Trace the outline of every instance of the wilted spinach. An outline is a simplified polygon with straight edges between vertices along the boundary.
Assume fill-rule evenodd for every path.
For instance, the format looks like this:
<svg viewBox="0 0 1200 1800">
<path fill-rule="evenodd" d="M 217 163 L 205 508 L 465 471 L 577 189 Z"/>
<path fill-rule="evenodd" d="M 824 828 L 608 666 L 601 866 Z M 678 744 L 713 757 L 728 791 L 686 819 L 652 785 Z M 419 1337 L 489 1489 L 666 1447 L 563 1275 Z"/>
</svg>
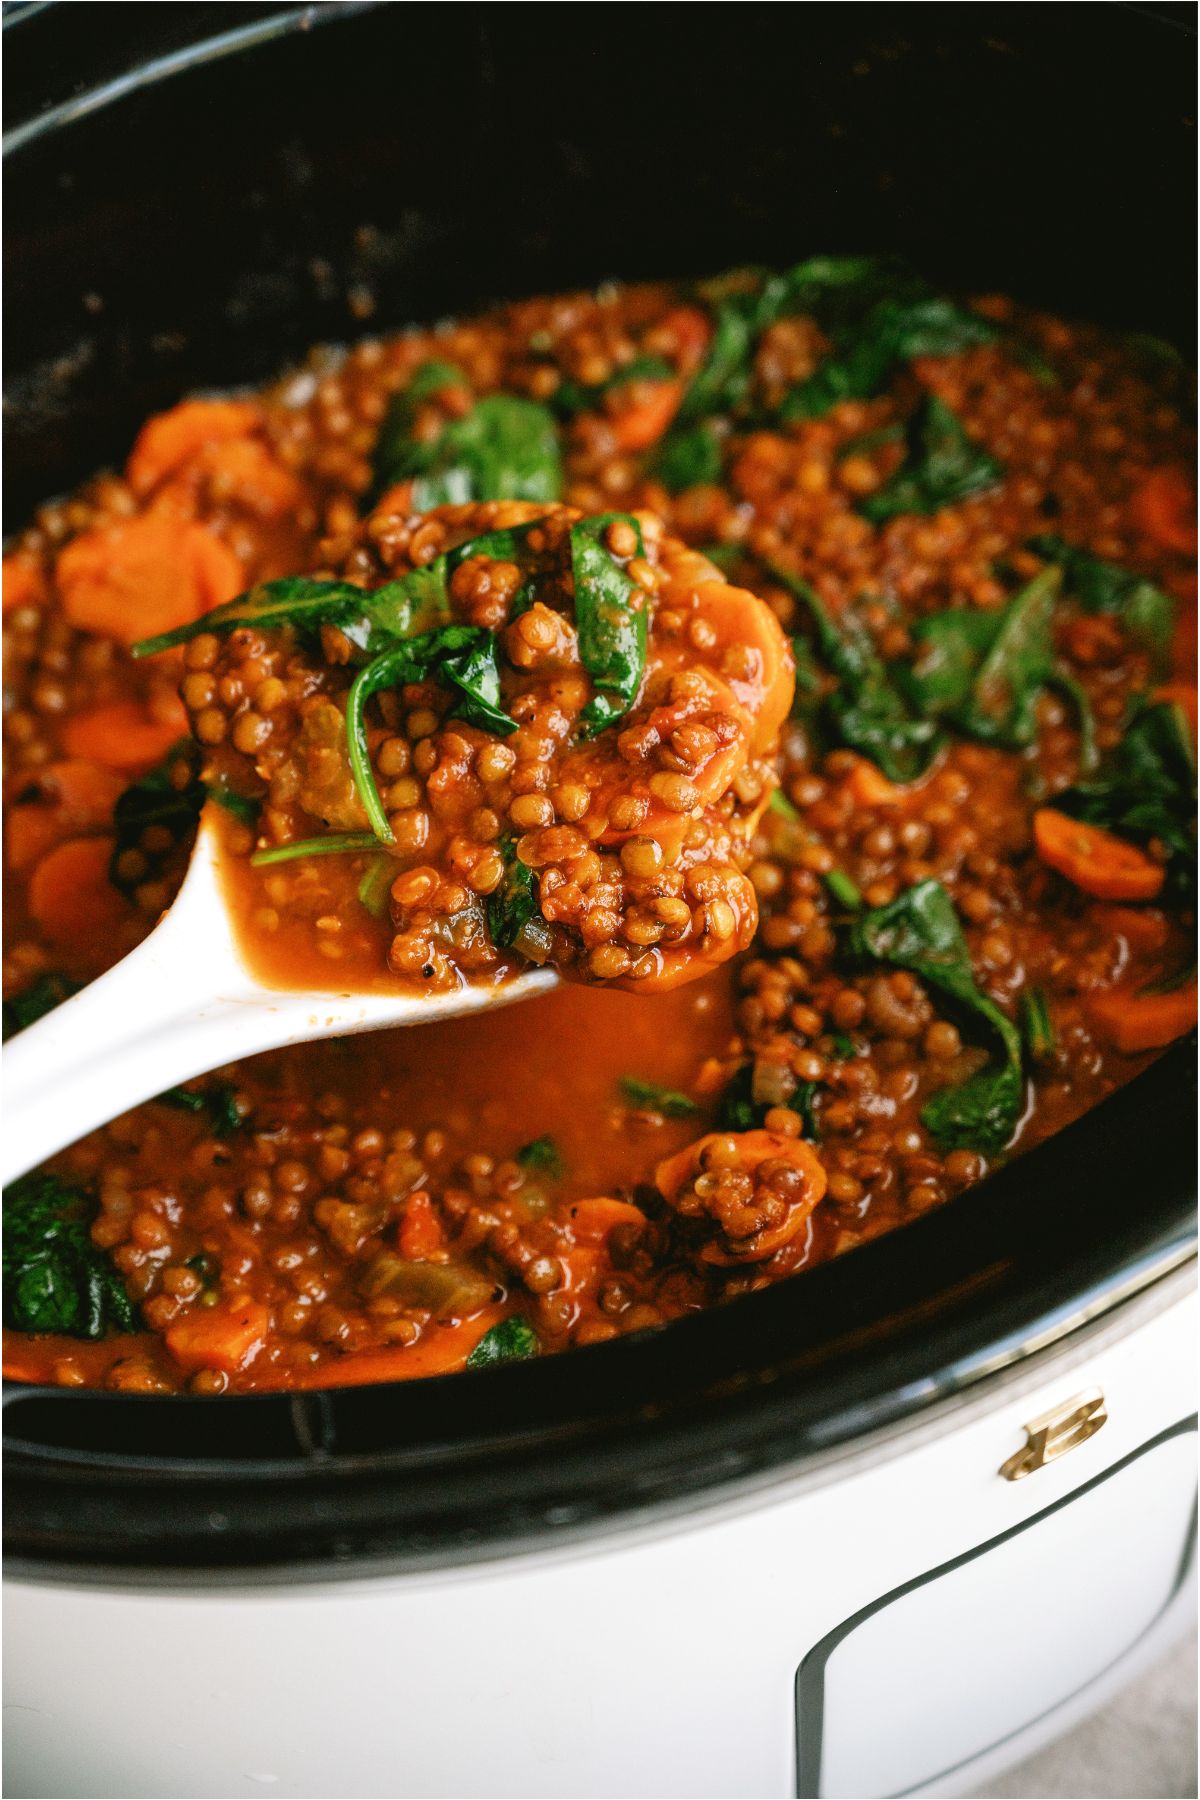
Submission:
<svg viewBox="0 0 1200 1800">
<path fill-rule="evenodd" d="M 1068 590 L 1088 613 L 1114 615 L 1130 638 L 1150 651 L 1157 669 L 1164 670 L 1169 660 L 1175 609 L 1171 596 L 1148 579 L 1066 543 L 1062 538 L 1049 534 L 1030 539 L 1028 548 L 1063 571 Z"/>
<path fill-rule="evenodd" d="M 883 391 L 900 365 L 920 356 L 942 357 L 994 341 L 999 333 L 987 320 L 946 298 L 931 293 L 925 285 L 909 277 L 909 293 L 895 293 L 877 300 L 864 315 L 834 327 L 834 353 L 788 395 L 780 411 L 784 420 L 819 418 L 843 400 L 871 398 Z M 820 318 L 820 307 L 812 307 Z"/>
<path fill-rule="evenodd" d="M 627 1075 L 619 1078 L 618 1087 L 623 1098 L 632 1106 L 657 1112 L 668 1118 L 683 1118 L 698 1114 L 700 1109 L 696 1102 L 685 1094 L 635 1076 Z"/>
<path fill-rule="evenodd" d="M 466 1358 L 466 1367 L 472 1369 L 536 1357 L 540 1353 L 541 1345 L 536 1333 L 526 1320 L 518 1315 L 510 1315 L 489 1329 Z"/>
<path fill-rule="evenodd" d="M 31 1173 L 10 1185 L 3 1194 L 3 1312 L 5 1324 L 19 1331 L 59 1333 L 96 1340 L 111 1330 L 132 1331 L 136 1324 L 134 1308 L 111 1261 L 91 1243 L 89 1227 L 96 1205 L 83 1190 L 49 1173 Z"/>
<path fill-rule="evenodd" d="M 201 1088 L 174 1087 L 155 1096 L 157 1103 L 207 1119 L 215 1137 L 226 1138 L 242 1127 L 243 1119 L 236 1103 L 236 1091 L 230 1083 L 214 1079 Z"/>
<path fill-rule="evenodd" d="M 191 739 L 182 739 L 170 749 L 162 762 L 128 787 L 118 798 L 113 813 L 114 846 L 109 866 L 109 881 L 129 898 L 140 885 L 161 875 L 173 851 L 195 830 L 207 793 L 199 774 L 200 750 Z M 146 848 L 142 838 L 151 827 L 168 833 L 168 842 L 160 848 Z M 124 853 L 135 850 L 140 854 L 136 875 L 121 870 Z"/>
<path fill-rule="evenodd" d="M 1177 705 L 1167 702 L 1147 704 L 1138 712 L 1096 780 L 1054 795 L 1053 804 L 1056 809 L 1142 843 L 1159 840 L 1168 852 L 1166 896 L 1183 905 L 1194 904 L 1196 889 L 1196 765 L 1189 724 Z"/>
<path fill-rule="evenodd" d="M 647 647 L 647 621 L 644 598 L 633 579 L 604 545 L 603 538 L 614 521 L 626 523 L 636 535 L 636 556 L 644 554 L 640 528 L 630 515 L 611 513 L 584 519 L 570 528 L 570 552 L 574 586 L 574 610 L 580 657 L 598 692 L 579 717 L 584 735 L 591 736 L 619 721 L 637 700 L 645 670 Z"/>
<path fill-rule="evenodd" d="M 904 513 L 930 514 L 996 485 L 1003 477 L 1002 467 L 978 444 L 968 436 L 953 413 L 941 400 L 931 393 L 913 415 L 906 434 L 907 458 L 890 478 L 858 504 L 858 511 L 878 525 Z"/>
<path fill-rule="evenodd" d="M 906 890 L 890 904 L 856 916 L 848 929 L 847 947 L 851 957 L 905 969 L 949 996 L 966 1015 L 982 1021 L 999 1040 L 1002 1057 L 958 1086 L 943 1089 L 926 1102 L 920 1118 L 946 1147 L 998 1151 L 1008 1143 L 1021 1115 L 1024 1097 L 1020 1036 L 1011 1021 L 976 985 L 966 944 L 951 899 L 939 882 L 930 878 Z"/>
<path fill-rule="evenodd" d="M 419 368 L 408 388 L 394 395 L 374 452 L 372 499 L 396 482 L 413 480 L 412 510 L 422 512 L 438 505 L 488 499 L 519 499 L 543 502 L 557 501 L 562 491 L 561 455 L 554 417 L 547 408 L 530 400 L 502 393 L 479 398 L 464 416 L 448 419 L 432 441 L 412 436 L 418 406 L 442 389 L 464 385 L 464 375 L 452 364 L 433 362 Z"/>
<path fill-rule="evenodd" d="M 540 964 L 546 961 L 551 947 L 550 931 L 538 907 L 535 875 L 516 855 L 515 841 L 510 834 L 500 838 L 498 846 L 505 860 L 505 876 L 499 887 L 486 900 L 486 916 L 488 931 L 496 947 L 502 949 L 514 948 L 530 960 Z"/>
<path fill-rule="evenodd" d="M 767 1113 L 773 1109 L 772 1104 L 754 1100 L 754 1065 L 747 1062 L 739 1068 L 724 1089 L 715 1123 L 718 1131 L 743 1132 L 763 1127 Z M 813 1142 L 820 1140 L 814 1105 L 820 1084 L 812 1081 L 802 1081 L 782 1104 L 799 1116 L 802 1122 L 802 1136 Z"/>
<path fill-rule="evenodd" d="M 566 1172 L 565 1162 L 554 1138 L 549 1135 L 544 1135 L 521 1146 L 516 1153 L 516 1161 L 523 1167 L 547 1174 L 553 1179 L 562 1179 Z"/>
<path fill-rule="evenodd" d="M 23 991 L 3 1001 L 3 1036 L 5 1040 L 23 1030 L 51 1012 L 78 991 L 79 984 L 58 973 L 48 973 L 41 976 Z"/>
</svg>

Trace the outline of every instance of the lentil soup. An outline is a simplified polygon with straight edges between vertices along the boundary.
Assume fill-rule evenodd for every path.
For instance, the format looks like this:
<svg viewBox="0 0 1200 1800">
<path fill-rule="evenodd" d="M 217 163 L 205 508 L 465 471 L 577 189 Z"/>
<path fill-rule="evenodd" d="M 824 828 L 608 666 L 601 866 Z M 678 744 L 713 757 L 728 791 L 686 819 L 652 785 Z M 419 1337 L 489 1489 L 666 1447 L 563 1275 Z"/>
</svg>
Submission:
<svg viewBox="0 0 1200 1800">
<path fill-rule="evenodd" d="M 993 296 L 955 301 L 884 258 L 812 258 L 788 271 L 524 301 L 478 319 L 327 352 L 260 394 L 190 399 L 145 424 L 123 469 L 42 510 L 6 553 L 5 1035 L 28 1025 L 135 945 L 171 902 L 203 804 L 219 820 L 231 903 L 249 952 L 274 981 L 445 987 L 552 960 L 571 980 L 536 1004 L 421 1029 L 284 1050 L 188 1083 L 112 1122 L 5 1192 L 5 1368 L 15 1378 L 146 1392 L 319 1386 L 426 1375 L 606 1341 L 785 1278 L 943 1204 L 1099 1101 L 1194 1025 L 1195 534 L 1189 380 L 1170 347 L 1062 322 Z"/>
</svg>

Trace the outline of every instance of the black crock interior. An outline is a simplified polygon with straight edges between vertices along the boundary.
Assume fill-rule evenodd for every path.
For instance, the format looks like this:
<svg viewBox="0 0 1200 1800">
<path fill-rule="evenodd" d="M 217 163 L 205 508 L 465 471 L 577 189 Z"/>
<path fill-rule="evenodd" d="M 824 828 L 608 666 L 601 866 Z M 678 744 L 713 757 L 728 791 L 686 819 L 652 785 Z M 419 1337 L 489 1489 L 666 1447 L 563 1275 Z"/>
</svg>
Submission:
<svg viewBox="0 0 1200 1800">
<path fill-rule="evenodd" d="M 752 259 L 781 265 L 813 249 L 894 248 L 955 287 L 1005 290 L 1061 310 L 1190 342 L 1194 321 L 1190 7 L 1050 6 L 574 6 L 566 12 L 502 5 L 449 7 L 45 6 L 13 9 L 7 32 L 8 126 L 21 140 L 6 161 L 7 308 L 6 491 L 10 529 L 34 502 L 121 458 L 141 417 L 193 387 L 263 379 L 316 342 L 361 333 L 348 298 L 369 289 L 378 330 L 511 296 L 623 276 L 697 273 Z M 1194 1057 L 1189 1045 L 1057 1139 L 955 1205 L 800 1281 L 646 1337 L 482 1376 L 304 1396 L 195 1401 L 11 1390 L 6 1408 L 8 1540 L 17 1561 L 228 1566 L 448 1554 L 681 1496 L 842 1442 L 976 1377 L 1184 1256 L 1192 1228 Z M 148 71 L 216 31 L 241 43 L 150 81 Z"/>
</svg>

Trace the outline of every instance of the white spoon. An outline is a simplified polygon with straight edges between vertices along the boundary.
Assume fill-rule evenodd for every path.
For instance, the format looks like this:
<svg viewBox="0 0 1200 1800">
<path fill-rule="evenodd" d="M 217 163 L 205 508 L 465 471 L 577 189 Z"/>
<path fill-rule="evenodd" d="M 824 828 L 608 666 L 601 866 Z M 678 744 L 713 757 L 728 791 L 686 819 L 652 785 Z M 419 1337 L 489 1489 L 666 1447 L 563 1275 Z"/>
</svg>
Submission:
<svg viewBox="0 0 1200 1800">
<path fill-rule="evenodd" d="M 250 972 L 239 953 L 219 883 L 216 836 L 204 814 L 187 875 L 173 906 L 146 940 L 116 966 L 11 1041 L 4 1053 L 4 1128 L 0 1138 L 0 1183 L 7 1184 L 58 1150 L 135 1105 L 187 1079 L 245 1056 L 303 1041 L 434 1021 L 510 1003 L 545 991 L 559 979 L 552 969 L 533 969 L 498 985 L 468 985 L 433 997 L 403 992 L 292 991 L 267 988 Z"/>
</svg>

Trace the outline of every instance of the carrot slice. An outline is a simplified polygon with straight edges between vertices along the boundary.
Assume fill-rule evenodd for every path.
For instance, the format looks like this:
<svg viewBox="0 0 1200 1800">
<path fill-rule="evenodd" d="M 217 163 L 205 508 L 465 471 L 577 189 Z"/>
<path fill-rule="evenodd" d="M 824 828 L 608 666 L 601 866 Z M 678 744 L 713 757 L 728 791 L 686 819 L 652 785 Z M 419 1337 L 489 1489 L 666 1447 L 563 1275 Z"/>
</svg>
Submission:
<svg viewBox="0 0 1200 1800">
<path fill-rule="evenodd" d="M 41 932 L 54 943 L 70 948 L 111 936 L 124 926 L 130 915 L 129 905 L 107 879 L 113 844 L 111 837 L 71 838 L 50 851 L 36 866 L 29 884 L 28 899 L 30 914 Z"/>
<path fill-rule="evenodd" d="M 618 449 L 628 454 L 647 449 L 662 437 L 678 409 L 683 397 L 684 383 L 677 379 L 635 380 L 615 387 L 611 392 L 615 405 L 610 422 L 614 441 Z"/>
<path fill-rule="evenodd" d="M 1130 987 L 1116 987 L 1098 991 L 1089 996 L 1087 1010 L 1093 1025 L 1117 1050 L 1125 1054 L 1134 1054 L 1164 1047 L 1193 1029 L 1197 1022 L 1197 982 L 1193 981 L 1164 993 L 1136 992 Z"/>
<path fill-rule="evenodd" d="M 26 557 L 14 554 L 3 558 L 2 573 L 2 610 L 5 614 L 19 606 L 30 604 L 41 604 L 46 599 L 46 582 L 40 566 Z"/>
<path fill-rule="evenodd" d="M 147 515 L 82 534 L 63 550 L 55 571 L 65 613 L 71 623 L 84 630 L 111 637 L 126 645 L 186 623 L 213 607 L 236 596 L 243 586 L 243 572 L 238 557 L 205 528 L 190 521 L 159 515 Z"/>
<path fill-rule="evenodd" d="M 443 1232 L 428 1192 L 419 1191 L 412 1194 L 407 1201 L 404 1216 L 400 1226 L 398 1242 L 401 1255 L 412 1261 L 427 1260 L 444 1245 Z"/>
<path fill-rule="evenodd" d="M 105 828 L 111 823 L 114 807 L 126 784 L 124 778 L 112 769 L 85 760 L 72 760 L 50 765 L 37 777 L 35 798 L 11 807 L 6 827 L 6 853 L 9 866 L 17 872 L 30 868 L 62 838 Z"/>
<path fill-rule="evenodd" d="M 1093 909 L 1097 922 L 1114 935 L 1124 938 L 1129 948 L 1143 955 L 1152 955 L 1163 949 L 1167 942 L 1170 932 L 1168 921 L 1162 910 L 1114 905 L 1103 905 Z"/>
<path fill-rule="evenodd" d="M 827 1174 L 812 1145 L 801 1139 L 758 1129 L 740 1133 L 709 1133 L 657 1165 L 654 1183 L 670 1205 L 704 1172 L 709 1151 L 730 1141 L 737 1147 L 739 1167 L 749 1174 L 767 1160 L 789 1161 L 804 1177 L 803 1198 L 791 1207 L 782 1222 L 772 1230 L 762 1233 L 753 1246 L 752 1260 L 762 1260 L 792 1240 L 826 1192 Z M 719 1243 L 708 1243 L 701 1252 L 702 1260 L 725 1267 L 744 1262 L 748 1258 L 723 1249 Z"/>
<path fill-rule="evenodd" d="M 1185 555 L 1194 555 L 1197 545 L 1196 500 L 1192 486 L 1183 470 L 1175 467 L 1165 467 L 1150 471 L 1134 491 L 1131 502 L 1131 513 L 1138 528 L 1160 548 Z"/>
<path fill-rule="evenodd" d="M 152 716 L 144 706 L 134 701 L 118 701 L 71 717 L 64 726 L 62 735 L 64 748 L 71 757 L 90 759 L 111 769 L 130 771 L 145 769 L 161 759 L 177 740 L 187 734 L 187 717 L 182 704 L 163 707 L 161 716 Z"/>
<path fill-rule="evenodd" d="M 287 1384 L 310 1388 L 352 1386 L 425 1377 L 462 1370 L 471 1351 L 494 1325 L 505 1316 L 504 1306 L 494 1304 L 470 1319 L 450 1324 L 428 1324 L 415 1344 L 360 1351 L 321 1365 L 309 1373 L 287 1379 Z M 284 1384 L 268 1381 L 260 1384 L 265 1387 Z"/>
<path fill-rule="evenodd" d="M 197 453 L 216 442 L 245 437 L 256 429 L 260 418 L 258 407 L 248 402 L 223 400 L 209 401 L 198 400 L 185 402 L 164 413 L 151 418 L 141 430 L 129 458 L 126 471 L 127 479 L 136 493 L 145 495 Z"/>
<path fill-rule="evenodd" d="M 654 339 L 669 337 L 673 342 L 685 373 L 690 373 L 698 365 L 708 346 L 712 333 L 712 327 L 708 314 L 701 308 L 681 305 L 669 309 L 655 329 Z"/>
<path fill-rule="evenodd" d="M 232 1304 L 219 1304 L 213 1307 L 194 1306 L 166 1328 L 165 1337 L 168 1351 L 183 1368 L 192 1371 L 211 1368 L 234 1374 L 244 1368 L 263 1347 L 269 1330 L 270 1314 L 265 1305 L 248 1298 Z"/>
<path fill-rule="evenodd" d="M 159 489 L 152 504 L 155 512 L 172 511 L 183 518 L 196 514 L 198 490 L 203 490 L 211 504 L 233 506 L 272 523 L 295 514 L 305 501 L 305 491 L 296 476 L 274 456 L 269 447 L 258 438 L 237 438 L 205 446 Z"/>
<path fill-rule="evenodd" d="M 1039 857 L 1081 890 L 1104 900 L 1145 901 L 1155 899 L 1164 884 L 1165 870 L 1138 847 L 1101 828 L 1075 819 L 1052 808 L 1041 808 L 1034 815 L 1034 836 Z"/>
</svg>

